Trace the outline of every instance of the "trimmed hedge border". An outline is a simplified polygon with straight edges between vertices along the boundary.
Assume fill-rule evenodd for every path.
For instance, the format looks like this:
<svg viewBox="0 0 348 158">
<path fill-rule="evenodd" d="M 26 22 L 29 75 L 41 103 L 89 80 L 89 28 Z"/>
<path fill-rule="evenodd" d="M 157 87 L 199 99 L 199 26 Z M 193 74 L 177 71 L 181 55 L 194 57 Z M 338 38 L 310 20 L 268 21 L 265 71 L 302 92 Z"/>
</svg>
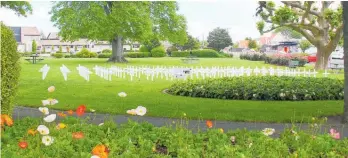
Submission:
<svg viewBox="0 0 348 158">
<path fill-rule="evenodd" d="M 211 49 L 204 49 L 202 50 L 192 50 L 192 56 L 199 57 L 203 57 L 201 58 L 205 57 L 209 58 L 209 57 L 213 58 L 217 58 L 222 56 L 216 51 Z M 186 57 L 190 56 L 190 51 L 175 51 L 171 52 L 171 57 Z"/>
<path fill-rule="evenodd" d="M 343 80 L 324 78 L 289 77 L 287 76 L 253 76 L 249 77 L 222 78 L 218 79 L 194 80 L 190 80 L 178 82 L 172 85 L 167 92 L 174 95 L 209 98 L 243 100 L 260 100 L 264 101 L 279 100 L 299 101 L 304 100 L 340 100 L 344 98 L 344 91 L 343 93 L 344 85 Z"/>
</svg>

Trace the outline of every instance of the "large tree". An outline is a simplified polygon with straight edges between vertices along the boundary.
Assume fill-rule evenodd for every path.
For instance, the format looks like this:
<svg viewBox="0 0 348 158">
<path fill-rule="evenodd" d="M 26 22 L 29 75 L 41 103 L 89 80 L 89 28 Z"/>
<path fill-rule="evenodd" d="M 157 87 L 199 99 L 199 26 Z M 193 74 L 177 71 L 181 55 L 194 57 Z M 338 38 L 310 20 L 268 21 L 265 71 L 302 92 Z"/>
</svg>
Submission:
<svg viewBox="0 0 348 158">
<path fill-rule="evenodd" d="M 106 1 L 92 1 L 84 2 L 76 1 L 62 2 L 56 2 L 51 11 L 52 16 L 51 19 L 60 30 L 59 35 L 62 36 L 64 41 L 73 41 L 82 38 L 87 38 L 91 40 L 104 40 L 111 41 L 112 47 L 112 55 L 109 59 L 109 61 L 118 62 L 127 62 L 123 55 L 123 41 L 129 40 L 142 42 L 151 37 L 155 34 L 160 40 L 167 40 L 171 42 L 185 42 L 186 38 L 186 19 L 181 15 L 177 14 L 178 6 L 176 2 L 170 1 Z"/>
<path fill-rule="evenodd" d="M 342 7 L 340 6 L 337 8 L 333 9 L 333 1 L 323 1 L 319 2 L 309 1 L 282 1 L 282 5 L 276 6 L 274 2 L 270 1 L 266 2 L 260 0 L 256 15 L 260 17 L 261 21 L 257 22 L 257 27 L 261 34 L 263 33 L 272 31 L 278 28 L 285 27 L 289 28 L 296 31 L 300 33 L 311 43 L 317 48 L 317 61 L 315 67 L 317 69 L 323 69 L 327 67 L 328 59 L 330 55 L 336 48 L 338 44 L 342 37 L 343 32 L 342 13 Z"/>
<path fill-rule="evenodd" d="M 198 49 L 200 48 L 200 44 L 199 40 L 198 40 L 190 35 L 187 35 L 187 42 L 186 42 L 183 44 L 177 43 L 173 44 L 177 49 L 182 50 L 189 50 Z"/>
<path fill-rule="evenodd" d="M 220 51 L 222 49 L 223 49 L 228 46 L 232 45 L 232 40 L 228 33 L 227 29 L 219 28 L 220 27 L 216 28 L 213 31 L 209 32 L 209 35 L 207 39 L 208 45 L 208 47 L 214 48 L 215 50 Z"/>
<path fill-rule="evenodd" d="M 287 27 L 281 27 L 277 29 L 275 29 L 275 30 L 276 33 L 280 33 L 284 36 L 289 40 L 290 39 L 301 39 L 303 36 L 299 33 L 292 29 Z"/>
<path fill-rule="evenodd" d="M 1 0 L 0 5 L 2 8 L 7 8 L 13 10 L 18 16 L 22 16 L 26 17 L 28 13 L 31 14 L 32 12 L 32 8 L 29 2 L 25 1 L 2 1 Z"/>
<path fill-rule="evenodd" d="M 348 123 L 348 86 L 348 3 L 347 1 L 343 1 L 345 2 L 342 2 L 343 10 L 343 14 L 344 32 L 344 80 L 345 84 L 344 89 L 344 96 L 345 94 L 344 101 L 344 112 L 342 118 L 342 122 L 344 123 Z"/>
</svg>

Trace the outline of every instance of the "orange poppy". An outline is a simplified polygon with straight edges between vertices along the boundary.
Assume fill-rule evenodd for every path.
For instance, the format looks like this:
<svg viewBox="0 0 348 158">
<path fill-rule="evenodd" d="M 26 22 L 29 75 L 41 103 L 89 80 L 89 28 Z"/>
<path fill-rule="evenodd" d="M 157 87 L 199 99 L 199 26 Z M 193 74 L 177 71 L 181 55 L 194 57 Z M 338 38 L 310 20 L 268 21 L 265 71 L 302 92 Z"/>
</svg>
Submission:
<svg viewBox="0 0 348 158">
<path fill-rule="evenodd" d="M 75 132 L 73 133 L 72 134 L 73 138 L 76 139 L 82 139 L 84 136 L 83 132 Z"/>
<path fill-rule="evenodd" d="M 66 117 L 67 115 L 62 112 L 58 112 L 57 115 L 61 117 Z"/>
<path fill-rule="evenodd" d="M 34 135 L 33 136 L 37 133 L 37 130 L 29 129 L 27 133 L 30 135 Z"/>
<path fill-rule="evenodd" d="M 6 114 L 2 114 L 1 117 L 2 118 L 4 123 L 8 126 L 12 126 L 13 125 L 13 121 L 12 118 L 11 118 Z"/>
<path fill-rule="evenodd" d="M 92 155 L 95 155 L 100 157 L 101 158 L 107 158 L 109 153 L 109 152 L 108 148 L 104 145 L 97 145 L 97 146 L 93 148 L 92 153 Z"/>
<path fill-rule="evenodd" d="M 70 115 L 74 115 L 72 114 L 74 113 L 73 110 L 69 110 L 66 112 Z"/>
<path fill-rule="evenodd" d="M 24 149 L 28 147 L 28 143 L 24 141 L 20 142 L 19 141 L 18 146 L 22 149 Z"/>
<path fill-rule="evenodd" d="M 76 110 L 76 112 L 77 116 L 81 116 L 85 113 L 86 107 L 85 105 L 80 105 Z"/>
<path fill-rule="evenodd" d="M 206 125 L 208 128 L 212 128 L 213 126 L 213 122 L 209 120 L 206 121 Z"/>
<path fill-rule="evenodd" d="M 4 118 L 3 120 L 1 116 L 0 118 L 0 126 L 4 126 L 5 124 Z"/>
</svg>

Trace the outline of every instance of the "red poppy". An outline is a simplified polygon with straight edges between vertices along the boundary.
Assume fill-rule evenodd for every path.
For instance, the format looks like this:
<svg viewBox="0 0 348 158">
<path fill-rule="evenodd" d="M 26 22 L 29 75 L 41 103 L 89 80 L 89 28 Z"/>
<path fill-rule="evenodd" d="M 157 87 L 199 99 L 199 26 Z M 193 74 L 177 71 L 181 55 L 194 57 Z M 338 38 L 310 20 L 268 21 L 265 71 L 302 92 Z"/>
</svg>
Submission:
<svg viewBox="0 0 348 158">
<path fill-rule="evenodd" d="M 22 149 L 24 149 L 28 147 L 28 143 L 24 141 L 20 142 L 19 141 L 18 146 Z"/>
<path fill-rule="evenodd" d="M 206 121 L 206 125 L 208 128 L 212 128 L 213 126 L 213 122 L 209 120 Z"/>
<path fill-rule="evenodd" d="M 85 113 L 86 107 L 85 105 L 80 105 L 76 110 L 76 112 L 77 116 L 81 116 Z"/>
<path fill-rule="evenodd" d="M 73 138 L 76 139 L 82 139 L 84 136 L 83 132 L 75 132 L 73 133 L 72 134 Z"/>
</svg>

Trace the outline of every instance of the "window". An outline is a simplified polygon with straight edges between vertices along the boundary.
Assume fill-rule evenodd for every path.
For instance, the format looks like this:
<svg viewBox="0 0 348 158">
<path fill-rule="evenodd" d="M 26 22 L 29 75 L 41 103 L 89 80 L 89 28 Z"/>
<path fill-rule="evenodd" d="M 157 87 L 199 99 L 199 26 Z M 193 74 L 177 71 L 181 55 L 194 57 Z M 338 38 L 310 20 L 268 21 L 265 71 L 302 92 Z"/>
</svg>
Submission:
<svg viewBox="0 0 348 158">
<path fill-rule="evenodd" d="M 70 48 L 73 48 L 73 45 L 71 45 Z"/>
<path fill-rule="evenodd" d="M 128 49 L 124 48 L 124 52 L 125 51 Z"/>
</svg>

